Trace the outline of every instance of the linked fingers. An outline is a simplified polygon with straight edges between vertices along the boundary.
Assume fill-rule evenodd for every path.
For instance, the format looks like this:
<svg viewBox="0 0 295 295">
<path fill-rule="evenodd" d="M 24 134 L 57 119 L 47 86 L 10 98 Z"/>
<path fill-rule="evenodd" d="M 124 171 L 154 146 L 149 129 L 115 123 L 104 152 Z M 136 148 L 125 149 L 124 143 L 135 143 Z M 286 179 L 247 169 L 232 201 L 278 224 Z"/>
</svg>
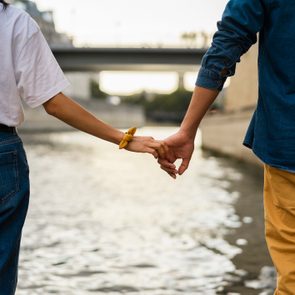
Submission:
<svg viewBox="0 0 295 295">
<path fill-rule="evenodd" d="M 168 168 L 164 166 L 160 166 L 160 168 L 170 174 L 177 174 L 177 170 L 172 168 Z"/>
<path fill-rule="evenodd" d="M 168 175 L 174 179 L 176 179 L 177 171 L 178 170 L 174 170 L 170 169 L 172 170 L 166 168 L 162 166 L 160 166 L 161 169 L 165 171 Z"/>
<path fill-rule="evenodd" d="M 166 157 L 166 154 L 168 150 L 167 149 L 164 142 L 162 141 L 160 141 L 152 140 L 150 144 L 150 146 L 156 149 L 159 155 L 159 157 L 164 158 Z"/>
<path fill-rule="evenodd" d="M 168 159 L 163 158 L 159 158 L 158 161 L 159 164 L 167 169 L 172 169 L 176 170 L 176 166 L 172 163 L 167 160 Z"/>
</svg>

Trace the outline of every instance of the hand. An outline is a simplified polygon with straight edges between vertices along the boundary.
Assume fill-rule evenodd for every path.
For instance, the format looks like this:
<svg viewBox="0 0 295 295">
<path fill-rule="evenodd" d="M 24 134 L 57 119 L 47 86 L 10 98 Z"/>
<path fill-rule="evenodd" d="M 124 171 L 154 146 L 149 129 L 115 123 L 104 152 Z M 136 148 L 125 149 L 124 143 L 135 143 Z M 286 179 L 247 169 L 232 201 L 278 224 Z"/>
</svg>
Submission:
<svg viewBox="0 0 295 295">
<path fill-rule="evenodd" d="M 134 136 L 131 142 L 127 145 L 126 150 L 133 152 L 145 153 L 149 153 L 151 154 L 157 159 L 160 157 L 165 158 L 169 150 L 165 142 L 156 140 L 152 137 L 140 136 Z"/>
<path fill-rule="evenodd" d="M 177 174 L 181 175 L 185 172 L 189 165 L 194 149 L 194 137 L 190 137 L 183 132 L 180 131 L 175 134 L 171 136 L 164 140 L 164 141 L 168 147 L 168 149 L 165 154 L 165 157 L 159 156 L 158 162 L 163 170 L 167 172 L 171 177 L 176 178 Z M 182 159 L 182 163 L 177 170 L 174 162 L 178 159 Z"/>
</svg>

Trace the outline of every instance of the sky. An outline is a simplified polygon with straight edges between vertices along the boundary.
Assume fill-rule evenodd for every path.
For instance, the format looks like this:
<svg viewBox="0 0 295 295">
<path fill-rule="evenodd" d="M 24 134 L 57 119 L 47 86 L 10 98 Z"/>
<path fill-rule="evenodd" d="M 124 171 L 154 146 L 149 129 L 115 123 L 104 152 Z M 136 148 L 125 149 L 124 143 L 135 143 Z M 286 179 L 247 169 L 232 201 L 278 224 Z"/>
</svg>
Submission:
<svg viewBox="0 0 295 295">
<path fill-rule="evenodd" d="M 213 33 L 216 29 L 216 22 L 221 18 L 222 12 L 228 0 L 151 0 L 147 1 L 137 0 L 35 0 L 40 10 L 53 10 L 56 27 L 58 31 L 66 33 L 74 37 L 74 45 L 79 46 L 95 46 L 115 47 L 120 46 L 151 47 L 168 47 L 189 46 L 180 38 L 184 32 L 202 32 Z M 175 90 L 179 79 L 175 73 L 162 73 L 102 72 L 99 79 L 102 90 L 114 95 L 130 94 L 145 90 L 161 93 L 168 93 Z M 185 85 L 188 90 L 193 90 L 197 73 L 188 73 L 185 77 Z"/>
<path fill-rule="evenodd" d="M 50 9 L 54 11 L 56 25 L 58 30 L 65 32 L 75 37 L 76 45 L 86 45 L 111 44 L 118 45 L 122 44 L 144 45 L 177 44 L 181 42 L 181 34 L 185 32 L 194 32 L 199 31 L 214 32 L 216 28 L 216 23 L 220 18 L 227 0 L 150 0 L 148 1 L 138 0 L 35 0 L 39 8 L 43 10 Z"/>
</svg>

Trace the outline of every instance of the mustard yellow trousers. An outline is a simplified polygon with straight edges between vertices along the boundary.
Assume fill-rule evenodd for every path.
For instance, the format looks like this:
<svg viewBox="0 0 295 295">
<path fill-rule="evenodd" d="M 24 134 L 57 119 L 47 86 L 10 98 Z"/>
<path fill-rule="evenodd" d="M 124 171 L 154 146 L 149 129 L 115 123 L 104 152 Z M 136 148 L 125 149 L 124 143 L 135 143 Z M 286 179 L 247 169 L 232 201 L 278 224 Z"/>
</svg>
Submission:
<svg viewBox="0 0 295 295">
<path fill-rule="evenodd" d="M 295 295 L 295 174 L 265 165 L 264 168 L 264 197 L 265 219 L 265 232 L 267 245 L 273 262 L 277 272 L 277 288 L 274 294 L 277 295 Z"/>
</svg>

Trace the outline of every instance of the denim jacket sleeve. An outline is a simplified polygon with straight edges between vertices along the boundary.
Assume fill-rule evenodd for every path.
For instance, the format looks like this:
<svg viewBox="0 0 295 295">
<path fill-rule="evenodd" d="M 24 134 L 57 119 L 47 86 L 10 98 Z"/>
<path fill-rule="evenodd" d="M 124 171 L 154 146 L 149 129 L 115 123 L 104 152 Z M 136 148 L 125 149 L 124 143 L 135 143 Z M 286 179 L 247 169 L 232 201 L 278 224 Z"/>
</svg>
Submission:
<svg viewBox="0 0 295 295">
<path fill-rule="evenodd" d="M 217 23 L 218 30 L 214 35 L 212 45 L 204 56 L 202 62 L 196 83 L 197 86 L 212 89 L 222 90 L 222 89 L 227 77 L 234 75 L 237 61 L 238 63 L 242 55 L 247 52 L 250 47 L 257 42 L 257 32 L 259 32 L 263 26 L 265 13 L 265 7 L 264 0 L 230 0 L 227 5 L 222 16 L 222 20 Z"/>
</svg>

